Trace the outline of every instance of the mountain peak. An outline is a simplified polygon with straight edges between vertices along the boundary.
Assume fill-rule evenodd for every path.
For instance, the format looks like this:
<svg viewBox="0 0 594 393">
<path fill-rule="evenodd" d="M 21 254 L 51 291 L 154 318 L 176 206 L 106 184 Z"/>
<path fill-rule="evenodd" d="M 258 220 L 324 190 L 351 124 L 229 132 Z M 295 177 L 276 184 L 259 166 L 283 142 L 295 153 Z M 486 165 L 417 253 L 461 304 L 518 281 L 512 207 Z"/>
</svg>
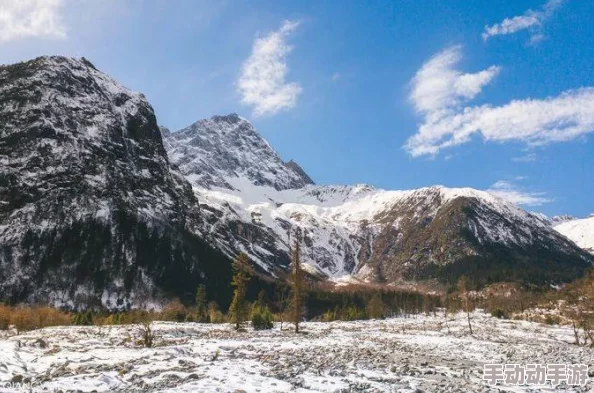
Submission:
<svg viewBox="0 0 594 393">
<path fill-rule="evenodd" d="M 163 277 L 188 277 L 188 270 L 195 272 L 192 287 L 198 282 L 198 269 L 175 270 L 190 267 L 193 252 L 175 251 L 180 238 L 187 236 L 200 242 L 190 231 L 200 223 L 200 215 L 190 185 L 170 166 L 152 107 L 141 94 L 127 89 L 95 68 L 87 60 L 54 56 L 0 67 L 0 238 L 0 298 L 15 301 L 42 301 L 65 307 L 76 307 L 78 292 L 110 308 L 123 307 L 137 295 L 149 299 L 158 285 L 166 285 Z M 159 250 L 168 250 L 161 256 L 156 256 Z M 180 288 L 180 280 L 175 280 L 175 288 Z M 149 238 L 158 235 L 158 242 Z"/>
<path fill-rule="evenodd" d="M 259 186 L 269 186 L 278 190 L 300 188 L 314 181 L 294 162 L 285 163 L 280 156 L 262 136 L 258 133 L 250 122 L 234 113 L 222 116 L 214 116 L 209 119 L 200 120 L 188 127 L 167 136 L 165 142 L 171 161 L 178 166 L 182 172 L 195 186 L 207 188 L 217 187 L 236 189 L 246 182 Z"/>
<path fill-rule="evenodd" d="M 227 115 L 215 115 L 211 117 L 212 122 L 213 121 L 220 122 L 225 122 L 230 124 L 234 124 L 238 123 L 242 121 L 246 121 L 246 120 L 242 118 L 236 113 L 231 113 Z"/>
<path fill-rule="evenodd" d="M 313 180 L 311 178 L 302 168 L 299 164 L 292 159 L 285 163 L 286 166 L 297 174 L 303 179 L 306 184 L 310 184 L 311 185 L 315 184 Z"/>
<path fill-rule="evenodd" d="M 26 71 L 27 69 L 39 71 L 43 69 L 64 70 L 93 71 L 102 74 L 89 60 L 84 57 L 79 58 L 59 55 L 44 55 L 33 59 L 13 64 L 0 65 L 0 69 L 4 69 L 21 70 Z"/>
<path fill-rule="evenodd" d="M 102 131 L 109 129 L 113 132 L 123 132 L 122 127 L 118 130 L 101 122 L 115 123 L 122 119 L 135 119 L 145 124 L 137 123 L 138 133 L 126 133 L 133 140 L 149 139 L 154 142 L 161 137 L 157 128 L 148 127 L 146 119 L 154 120 L 154 112 L 144 95 L 127 89 L 109 76 L 96 69 L 93 64 L 84 58 L 79 59 L 61 56 L 43 56 L 25 62 L 0 66 L 0 95 L 5 101 L 10 99 L 19 103 L 18 107 L 7 107 L 3 109 L 13 114 L 33 113 L 37 116 L 38 122 L 52 123 L 72 112 L 72 117 L 80 117 L 84 119 L 82 124 L 93 124 L 98 127 L 79 127 L 70 134 L 79 138 L 88 138 L 95 139 L 105 137 L 109 139 L 117 139 L 119 135 L 109 135 Z M 56 129 L 68 128 L 68 124 L 54 124 Z M 110 113 L 107 119 L 101 119 L 99 113 Z M 24 131 L 11 126 L 10 131 L 15 133 Z M 92 106 L 96 109 L 91 111 Z"/>
</svg>

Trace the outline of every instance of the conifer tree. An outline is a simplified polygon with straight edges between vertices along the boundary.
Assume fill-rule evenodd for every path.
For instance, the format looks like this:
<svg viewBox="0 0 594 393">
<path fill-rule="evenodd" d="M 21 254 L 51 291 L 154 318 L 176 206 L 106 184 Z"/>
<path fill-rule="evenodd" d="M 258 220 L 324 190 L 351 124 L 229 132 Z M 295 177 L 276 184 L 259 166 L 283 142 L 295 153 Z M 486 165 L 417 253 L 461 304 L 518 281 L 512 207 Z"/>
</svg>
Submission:
<svg viewBox="0 0 594 393">
<path fill-rule="evenodd" d="M 205 286 L 202 284 L 198 286 L 196 293 L 196 302 L 197 322 L 205 322 L 207 319 L 207 307 L 206 290 Z"/>
<path fill-rule="evenodd" d="M 294 243 L 293 254 L 291 281 L 292 292 L 291 307 L 291 319 L 295 326 L 295 332 L 299 334 L 299 324 L 303 316 L 303 294 L 304 276 L 300 260 L 300 240 L 298 235 Z"/>
<path fill-rule="evenodd" d="M 248 304 L 245 299 L 247 291 L 247 283 L 249 279 L 249 260 L 246 254 L 240 253 L 237 258 L 235 258 L 232 264 L 234 275 L 231 283 L 234 289 L 234 294 L 232 302 L 229 309 L 230 319 L 236 330 L 240 330 L 249 316 Z"/>
<path fill-rule="evenodd" d="M 258 295 L 257 304 L 261 307 L 265 307 L 267 306 L 266 295 L 265 291 L 262 289 L 260 291 Z"/>
</svg>

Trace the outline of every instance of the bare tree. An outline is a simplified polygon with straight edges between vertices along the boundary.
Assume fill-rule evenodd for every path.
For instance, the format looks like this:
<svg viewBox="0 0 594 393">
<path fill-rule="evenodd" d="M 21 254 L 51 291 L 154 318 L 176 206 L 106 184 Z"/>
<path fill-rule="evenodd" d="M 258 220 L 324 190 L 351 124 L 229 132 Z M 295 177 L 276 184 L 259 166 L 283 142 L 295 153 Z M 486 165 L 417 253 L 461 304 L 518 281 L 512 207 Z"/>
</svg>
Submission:
<svg viewBox="0 0 594 393">
<path fill-rule="evenodd" d="M 585 346 L 589 344 L 590 347 L 594 347 L 594 269 L 590 268 L 585 274 L 584 277 L 579 280 L 576 286 L 576 292 L 573 297 L 573 304 L 570 314 L 575 326 L 577 320 L 577 329 L 574 325 L 574 333 L 576 337 L 576 344 L 580 344 L 578 336 L 579 329 L 581 328 L 583 332 L 583 340 L 582 344 Z"/>
<path fill-rule="evenodd" d="M 445 324 L 449 335 L 450 333 L 450 331 L 448 323 L 448 310 L 450 306 L 450 296 L 446 293 L 444 296 L 444 302 L 443 300 L 444 310 L 444 316 Z"/>
<path fill-rule="evenodd" d="M 275 302 L 279 311 L 280 327 L 281 332 L 283 328 L 283 323 L 285 318 L 288 306 L 289 300 L 289 288 L 284 285 L 279 284 L 279 287 L 276 293 L 275 297 L 276 301 Z"/>
<path fill-rule="evenodd" d="M 154 346 L 154 342 L 156 337 L 154 332 L 151 326 L 151 322 L 148 318 L 147 320 L 143 321 L 140 330 L 141 337 L 140 342 L 143 346 L 147 348 L 151 348 Z"/>
<path fill-rule="evenodd" d="M 468 278 L 463 274 L 459 279 L 457 285 L 458 290 L 462 295 L 464 299 L 464 307 L 466 311 L 469 329 L 471 336 L 473 333 L 471 324 L 470 311 L 469 299 Z"/>
</svg>

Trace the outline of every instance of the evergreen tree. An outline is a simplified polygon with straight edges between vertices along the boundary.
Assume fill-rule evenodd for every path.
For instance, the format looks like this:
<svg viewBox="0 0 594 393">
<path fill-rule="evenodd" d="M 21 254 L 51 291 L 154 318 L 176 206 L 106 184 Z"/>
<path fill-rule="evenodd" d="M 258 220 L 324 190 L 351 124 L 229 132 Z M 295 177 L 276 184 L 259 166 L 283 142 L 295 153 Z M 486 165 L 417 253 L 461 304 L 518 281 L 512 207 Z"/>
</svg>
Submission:
<svg viewBox="0 0 594 393">
<path fill-rule="evenodd" d="M 266 295 L 265 291 L 263 289 L 261 290 L 260 291 L 258 295 L 257 304 L 257 305 L 261 307 L 265 307 L 267 306 Z"/>
<path fill-rule="evenodd" d="M 273 325 L 273 316 L 269 309 L 256 303 L 257 304 L 253 307 L 252 314 L 252 325 L 255 330 L 263 330 L 272 329 Z"/>
<path fill-rule="evenodd" d="M 206 322 L 207 318 L 207 309 L 206 288 L 202 284 L 198 286 L 196 293 L 196 302 L 197 322 Z"/>
<path fill-rule="evenodd" d="M 240 330 L 249 316 L 249 312 L 248 305 L 245 299 L 247 290 L 247 283 L 249 279 L 249 260 L 246 254 L 240 253 L 238 257 L 234 259 L 232 265 L 234 273 L 231 283 L 234 289 L 234 294 L 232 302 L 229 308 L 230 319 L 231 323 L 235 325 L 235 329 Z"/>
<path fill-rule="evenodd" d="M 292 293 L 291 306 L 291 318 L 295 326 L 295 332 L 299 334 L 299 324 L 303 317 L 303 296 L 304 274 L 301 267 L 300 256 L 300 245 L 299 238 L 297 238 L 294 243 L 291 280 Z"/>
</svg>

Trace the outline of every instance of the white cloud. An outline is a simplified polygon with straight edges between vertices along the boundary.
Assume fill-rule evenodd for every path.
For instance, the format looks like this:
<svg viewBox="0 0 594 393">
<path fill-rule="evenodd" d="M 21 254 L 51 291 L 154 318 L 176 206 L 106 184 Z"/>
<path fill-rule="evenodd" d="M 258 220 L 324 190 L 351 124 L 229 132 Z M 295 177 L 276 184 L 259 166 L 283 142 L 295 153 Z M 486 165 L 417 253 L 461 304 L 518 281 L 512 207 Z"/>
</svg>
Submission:
<svg viewBox="0 0 594 393">
<path fill-rule="evenodd" d="M 552 200 L 546 197 L 546 193 L 540 192 L 527 192 L 523 191 L 508 181 L 500 180 L 489 187 L 486 191 L 508 201 L 517 205 L 526 206 L 540 206 L 546 203 L 550 203 Z"/>
<path fill-rule="evenodd" d="M 528 29 L 532 31 L 530 42 L 533 44 L 543 39 L 544 37 L 540 30 L 544 22 L 551 17 L 553 13 L 565 0 L 550 0 L 537 11 L 532 10 L 528 10 L 522 15 L 504 19 L 502 22 L 490 26 L 486 26 L 482 35 L 483 40 L 486 40 L 493 36 L 513 34 L 520 31 Z"/>
<path fill-rule="evenodd" d="M 424 116 L 424 121 L 419 127 L 416 134 L 407 141 L 405 147 L 412 156 L 436 155 L 441 149 L 469 142 L 473 136 L 479 135 L 488 141 L 521 141 L 531 145 L 542 145 L 554 142 L 568 141 L 594 131 L 594 86 L 564 92 L 558 96 L 541 99 L 532 99 L 514 100 L 502 106 L 483 105 L 479 106 L 462 106 L 463 99 L 470 99 L 480 92 L 483 86 L 493 78 L 498 68 L 491 67 L 487 70 L 473 74 L 462 74 L 454 69 L 460 57 L 445 61 L 439 59 L 450 59 L 451 47 L 428 61 L 414 77 L 411 98 L 418 112 Z M 459 85 L 464 78 L 472 82 L 461 91 Z"/>
<path fill-rule="evenodd" d="M 66 38 L 66 30 L 62 22 L 60 12 L 64 4 L 64 0 L 0 0 L 0 42 L 5 42 L 16 39 L 29 37 L 48 38 Z"/>
<path fill-rule="evenodd" d="M 461 46 L 453 46 L 432 57 L 417 73 L 412 82 L 413 86 L 410 98 L 419 112 L 428 113 L 457 105 L 462 101 L 474 98 L 499 72 L 501 68 L 493 66 L 486 70 L 472 74 L 463 74 L 453 68 L 461 60 Z"/>
<path fill-rule="evenodd" d="M 238 81 L 238 90 L 242 97 L 242 103 L 253 107 L 253 116 L 272 115 L 280 111 L 292 108 L 296 105 L 298 97 L 303 90 L 298 83 L 287 83 L 285 80 L 288 69 L 286 58 L 293 48 L 286 43 L 287 36 L 298 27 L 299 22 L 291 21 L 285 21 L 279 30 L 271 33 L 264 37 L 257 38 L 254 43 L 252 53 L 242 66 L 242 73 Z"/>
</svg>

